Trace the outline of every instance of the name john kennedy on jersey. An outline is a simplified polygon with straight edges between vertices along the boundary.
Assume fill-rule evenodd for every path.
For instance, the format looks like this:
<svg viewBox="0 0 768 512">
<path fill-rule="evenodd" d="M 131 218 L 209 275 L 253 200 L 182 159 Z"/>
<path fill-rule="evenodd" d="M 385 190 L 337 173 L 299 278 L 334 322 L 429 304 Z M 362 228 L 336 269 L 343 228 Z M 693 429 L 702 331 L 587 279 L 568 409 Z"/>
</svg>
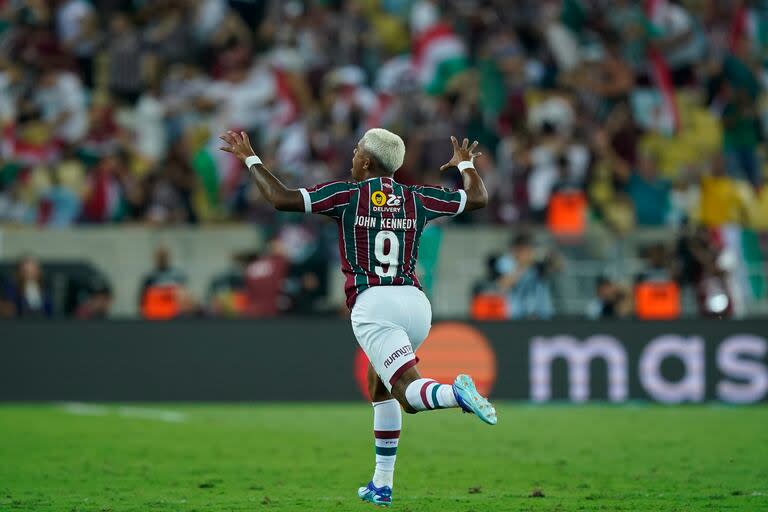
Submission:
<svg viewBox="0 0 768 512">
<path fill-rule="evenodd" d="M 356 216 L 355 225 L 360 227 L 367 228 L 389 230 L 416 230 L 416 219 L 402 218 L 379 218 L 364 216 Z"/>
</svg>

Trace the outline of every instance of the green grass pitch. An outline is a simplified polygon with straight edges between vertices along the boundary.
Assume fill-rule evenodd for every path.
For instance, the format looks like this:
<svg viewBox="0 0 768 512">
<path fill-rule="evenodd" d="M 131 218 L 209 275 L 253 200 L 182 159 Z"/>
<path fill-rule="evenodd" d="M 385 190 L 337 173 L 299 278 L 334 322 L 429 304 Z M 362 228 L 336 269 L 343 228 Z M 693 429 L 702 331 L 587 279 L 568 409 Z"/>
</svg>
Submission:
<svg viewBox="0 0 768 512">
<path fill-rule="evenodd" d="M 373 463 L 371 407 L 363 404 L 294 404 L 103 406 L 0 405 L 0 511 L 130 512 L 307 511 L 363 511 L 373 509 L 356 498 L 356 488 L 370 479 Z M 396 470 L 393 510 L 413 512 L 474 511 L 768 511 L 768 407 L 544 406 L 500 404 L 498 425 L 492 428 L 454 410 L 405 416 Z"/>
</svg>

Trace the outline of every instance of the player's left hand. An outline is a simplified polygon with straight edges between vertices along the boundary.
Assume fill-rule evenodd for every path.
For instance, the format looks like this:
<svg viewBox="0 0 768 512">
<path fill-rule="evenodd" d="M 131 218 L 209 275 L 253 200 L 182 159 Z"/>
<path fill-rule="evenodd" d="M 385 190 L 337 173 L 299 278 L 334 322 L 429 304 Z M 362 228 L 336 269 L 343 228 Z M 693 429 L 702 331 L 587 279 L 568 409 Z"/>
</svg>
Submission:
<svg viewBox="0 0 768 512">
<path fill-rule="evenodd" d="M 478 141 L 474 141 L 470 147 L 469 144 L 469 139 L 464 138 L 461 146 L 460 147 L 455 136 L 451 136 L 451 141 L 454 153 L 450 161 L 440 167 L 441 171 L 451 167 L 457 166 L 460 161 L 474 161 L 474 158 L 482 155 L 481 151 L 476 153 L 474 151 L 478 145 Z"/>
<path fill-rule="evenodd" d="M 220 136 L 220 139 L 228 144 L 219 148 L 223 151 L 228 152 L 234 155 L 243 162 L 250 156 L 254 156 L 255 153 L 252 147 L 248 136 L 245 131 L 238 133 L 230 130 Z"/>
</svg>

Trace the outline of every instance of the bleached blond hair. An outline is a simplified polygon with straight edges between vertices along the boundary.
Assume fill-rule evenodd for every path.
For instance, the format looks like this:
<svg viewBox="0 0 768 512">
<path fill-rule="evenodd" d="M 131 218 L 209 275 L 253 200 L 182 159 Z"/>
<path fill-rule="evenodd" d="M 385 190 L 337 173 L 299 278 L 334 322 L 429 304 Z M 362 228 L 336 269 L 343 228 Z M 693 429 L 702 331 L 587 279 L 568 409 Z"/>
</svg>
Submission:
<svg viewBox="0 0 768 512">
<path fill-rule="evenodd" d="M 405 150 L 405 146 L 404 142 L 400 136 L 385 129 L 379 128 L 374 128 L 367 131 L 360 140 L 360 147 L 374 158 L 387 171 L 393 173 L 402 166 L 404 160 Z"/>
</svg>

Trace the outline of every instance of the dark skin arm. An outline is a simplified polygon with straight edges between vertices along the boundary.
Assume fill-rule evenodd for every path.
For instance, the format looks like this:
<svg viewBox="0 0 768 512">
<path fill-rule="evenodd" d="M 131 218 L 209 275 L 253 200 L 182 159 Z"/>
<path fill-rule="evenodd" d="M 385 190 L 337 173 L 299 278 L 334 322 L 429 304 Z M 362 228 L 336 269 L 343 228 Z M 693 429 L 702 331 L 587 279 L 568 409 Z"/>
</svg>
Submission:
<svg viewBox="0 0 768 512">
<path fill-rule="evenodd" d="M 488 194 L 485 186 L 480 176 L 473 167 L 462 172 L 463 183 L 463 187 L 467 195 L 467 200 L 464 211 L 470 211 L 484 208 L 488 202 Z M 457 139 L 452 136 L 451 140 L 454 152 L 453 156 L 449 162 L 440 167 L 441 171 L 451 167 L 457 166 L 460 161 L 473 161 L 475 157 L 483 155 L 479 152 L 474 152 L 478 144 L 476 140 L 470 147 L 469 140 L 465 138 L 461 146 L 459 146 Z"/>
<path fill-rule="evenodd" d="M 304 198 L 298 190 L 288 188 L 278 179 L 261 163 L 250 167 L 250 172 L 254 176 L 257 185 L 263 196 L 277 209 L 283 211 L 304 212 Z M 472 168 L 462 172 L 464 189 L 467 194 L 467 202 L 465 206 L 465 211 L 470 211 L 486 207 L 488 200 L 488 195 L 484 184 L 476 170 Z M 244 163 L 249 156 L 255 155 L 246 132 L 235 133 L 231 130 L 219 137 L 228 144 L 219 148 L 234 155 Z M 461 147 L 455 137 L 451 137 L 454 151 L 454 155 L 450 161 L 441 167 L 441 171 L 456 165 L 462 161 L 471 161 L 482 153 L 474 152 L 478 144 L 477 140 L 469 147 L 469 141 L 465 138 Z"/>
<path fill-rule="evenodd" d="M 249 170 L 262 194 L 270 204 L 278 210 L 296 212 L 304 212 L 304 200 L 302 194 L 296 189 L 289 189 L 262 164 L 251 165 Z M 228 145 L 220 147 L 221 150 L 231 153 L 244 163 L 247 157 L 255 155 L 247 134 L 243 132 L 238 133 L 229 131 L 219 137 Z"/>
</svg>

